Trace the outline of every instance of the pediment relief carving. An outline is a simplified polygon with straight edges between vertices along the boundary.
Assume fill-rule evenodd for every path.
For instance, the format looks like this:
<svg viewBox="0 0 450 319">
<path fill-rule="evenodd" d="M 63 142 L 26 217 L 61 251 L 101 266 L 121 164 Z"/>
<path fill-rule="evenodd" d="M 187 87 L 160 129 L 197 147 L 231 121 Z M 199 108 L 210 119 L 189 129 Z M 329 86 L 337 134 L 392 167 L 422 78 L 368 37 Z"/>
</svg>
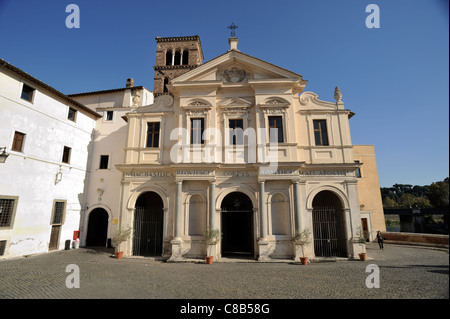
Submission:
<svg viewBox="0 0 450 319">
<path fill-rule="evenodd" d="M 227 63 L 227 64 L 218 67 L 216 71 L 216 79 L 224 82 L 222 83 L 230 84 L 247 83 L 249 79 L 252 79 L 253 77 L 252 71 L 238 64 L 233 63 L 231 65 Z"/>
<path fill-rule="evenodd" d="M 270 98 L 265 101 L 264 103 L 260 103 L 259 106 L 261 108 L 264 110 L 279 110 L 284 109 L 290 106 L 290 103 L 287 101 L 281 98 L 273 97 L 275 98 Z"/>
<path fill-rule="evenodd" d="M 211 104 L 206 101 L 198 99 L 190 102 L 186 105 L 182 106 L 183 109 L 188 110 L 209 110 L 212 106 Z"/>
<path fill-rule="evenodd" d="M 253 103 L 245 99 L 241 98 L 232 98 L 230 99 L 226 99 L 222 101 L 219 103 L 219 107 L 225 112 L 234 112 L 238 111 L 239 112 L 246 112 L 249 108 L 253 106 Z"/>
<path fill-rule="evenodd" d="M 223 78 L 224 82 L 235 83 L 243 82 L 247 82 L 250 77 L 250 74 L 243 69 L 240 69 L 233 66 L 232 68 L 226 69 L 223 73 Z"/>
</svg>

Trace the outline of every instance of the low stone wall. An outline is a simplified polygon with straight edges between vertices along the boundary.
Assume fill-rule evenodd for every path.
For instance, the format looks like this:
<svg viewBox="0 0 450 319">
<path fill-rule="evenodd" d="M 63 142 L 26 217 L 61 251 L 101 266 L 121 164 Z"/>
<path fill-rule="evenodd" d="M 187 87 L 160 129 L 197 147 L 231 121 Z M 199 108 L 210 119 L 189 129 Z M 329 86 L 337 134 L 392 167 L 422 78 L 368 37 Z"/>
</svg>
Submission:
<svg viewBox="0 0 450 319">
<path fill-rule="evenodd" d="M 428 245 L 445 247 L 449 248 L 449 235 L 439 235 L 431 234 L 415 233 L 393 232 L 384 232 L 382 234 L 384 238 L 387 243 L 392 242 L 417 244 L 422 245 Z"/>
</svg>

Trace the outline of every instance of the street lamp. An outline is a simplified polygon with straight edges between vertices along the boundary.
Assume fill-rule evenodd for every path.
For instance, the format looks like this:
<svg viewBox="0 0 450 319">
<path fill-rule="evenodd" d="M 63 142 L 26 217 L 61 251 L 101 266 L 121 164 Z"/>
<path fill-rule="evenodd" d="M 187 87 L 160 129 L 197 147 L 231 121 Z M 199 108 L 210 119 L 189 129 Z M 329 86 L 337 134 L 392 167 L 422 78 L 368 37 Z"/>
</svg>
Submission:
<svg viewBox="0 0 450 319">
<path fill-rule="evenodd" d="M 6 159 L 9 155 L 10 154 L 6 153 L 6 147 L 1 147 L 0 150 L 0 152 L 3 148 L 3 152 L 1 153 L 0 154 L 0 163 L 5 163 Z"/>
</svg>

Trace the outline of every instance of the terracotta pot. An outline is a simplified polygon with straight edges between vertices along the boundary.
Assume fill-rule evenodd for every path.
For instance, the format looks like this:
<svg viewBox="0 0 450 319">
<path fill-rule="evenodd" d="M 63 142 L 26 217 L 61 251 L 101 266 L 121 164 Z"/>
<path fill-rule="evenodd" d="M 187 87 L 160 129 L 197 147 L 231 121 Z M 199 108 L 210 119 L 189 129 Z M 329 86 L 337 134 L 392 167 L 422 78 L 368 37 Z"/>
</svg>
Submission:
<svg viewBox="0 0 450 319">
<path fill-rule="evenodd" d="M 208 264 L 212 264 L 213 262 L 213 257 L 211 256 L 206 256 L 206 263 Z"/>
<path fill-rule="evenodd" d="M 366 261 L 366 257 L 367 257 L 366 253 L 360 253 L 359 256 L 361 261 Z"/>
<path fill-rule="evenodd" d="M 123 253 L 122 251 L 118 251 L 120 252 L 116 252 L 116 258 L 118 259 L 122 259 Z"/>
<path fill-rule="evenodd" d="M 308 257 L 300 257 L 301 264 L 303 265 L 307 265 L 308 263 Z"/>
</svg>

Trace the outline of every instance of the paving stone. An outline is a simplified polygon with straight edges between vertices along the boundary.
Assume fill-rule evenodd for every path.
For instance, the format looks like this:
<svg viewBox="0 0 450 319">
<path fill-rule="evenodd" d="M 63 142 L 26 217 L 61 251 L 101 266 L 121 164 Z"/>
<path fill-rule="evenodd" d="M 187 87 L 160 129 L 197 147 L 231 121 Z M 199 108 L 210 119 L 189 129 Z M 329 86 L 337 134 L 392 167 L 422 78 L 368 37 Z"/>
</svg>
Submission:
<svg viewBox="0 0 450 319">
<path fill-rule="evenodd" d="M 292 261 L 264 263 L 216 262 L 209 266 L 201 262 L 193 263 L 168 263 L 150 258 L 115 259 L 110 252 L 83 248 L 7 260 L 0 260 L 0 299 L 30 298 L 39 299 L 148 299 L 304 299 L 328 298 L 351 299 L 383 299 L 387 298 L 402 299 L 449 299 L 449 261 L 448 250 L 440 250 L 411 246 L 385 245 L 385 250 L 379 250 L 377 245 L 369 244 L 366 251 L 370 258 L 365 262 L 358 261 L 314 262 L 304 266 Z M 66 267 L 71 264 L 78 265 L 80 272 L 80 288 L 66 288 L 66 279 L 73 272 L 66 272 Z M 366 278 L 372 273 L 365 270 L 370 263 L 378 266 L 380 277 L 380 288 L 366 288 Z"/>
</svg>

